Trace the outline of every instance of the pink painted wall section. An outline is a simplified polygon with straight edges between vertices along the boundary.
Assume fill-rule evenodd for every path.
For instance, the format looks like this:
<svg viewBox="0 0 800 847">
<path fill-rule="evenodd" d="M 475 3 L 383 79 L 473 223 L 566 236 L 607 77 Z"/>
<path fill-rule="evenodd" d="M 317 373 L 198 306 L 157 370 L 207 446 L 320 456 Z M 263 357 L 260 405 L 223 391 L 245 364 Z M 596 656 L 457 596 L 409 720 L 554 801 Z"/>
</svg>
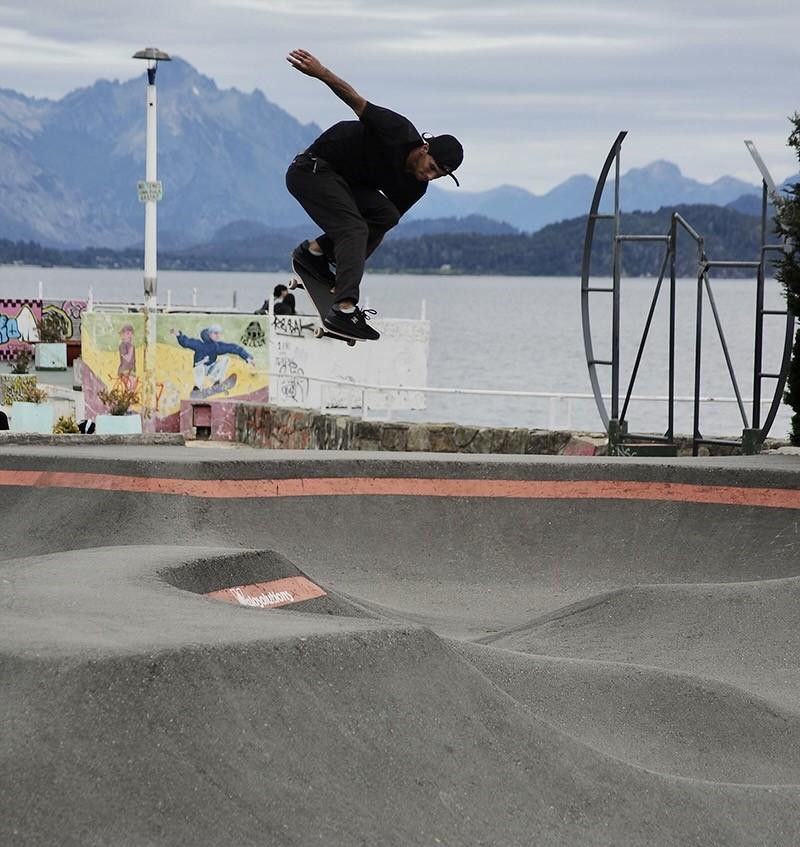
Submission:
<svg viewBox="0 0 800 847">
<path fill-rule="evenodd" d="M 572 456 L 594 456 L 605 450 L 605 445 L 602 439 L 576 436 L 572 436 L 561 452 L 561 455 Z"/>
<path fill-rule="evenodd" d="M 232 587 L 208 593 L 204 596 L 214 599 L 255 608 L 274 608 L 324 596 L 327 592 L 303 576 L 296 576 L 272 581 Z"/>
<path fill-rule="evenodd" d="M 269 392 L 267 387 L 254 393 L 249 397 L 232 400 L 216 400 L 204 401 L 182 400 L 180 412 L 180 432 L 186 439 L 196 439 L 196 427 L 210 425 L 210 439 L 214 441 L 236 441 L 235 434 L 236 408 L 242 401 L 257 403 L 267 403 Z M 210 416 L 209 423 L 205 422 L 205 408 L 209 408 Z"/>
<path fill-rule="evenodd" d="M 218 441 L 229 441 L 231 442 L 235 440 L 235 429 L 236 411 L 237 403 L 232 401 L 221 401 L 212 404 L 211 411 L 211 439 Z M 267 402 L 254 398 L 249 402 Z M 268 397 L 268 389 L 264 389 L 263 395 Z"/>
</svg>

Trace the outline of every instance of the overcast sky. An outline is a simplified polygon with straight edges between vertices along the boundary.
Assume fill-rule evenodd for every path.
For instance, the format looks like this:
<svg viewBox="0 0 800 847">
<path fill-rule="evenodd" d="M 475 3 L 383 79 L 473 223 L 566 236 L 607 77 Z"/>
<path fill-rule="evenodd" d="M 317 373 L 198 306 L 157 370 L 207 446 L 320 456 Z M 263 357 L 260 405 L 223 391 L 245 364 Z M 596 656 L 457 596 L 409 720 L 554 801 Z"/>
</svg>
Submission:
<svg viewBox="0 0 800 847">
<path fill-rule="evenodd" d="M 785 146 L 790 127 L 787 116 L 800 109 L 800 1 L 714 0 L 609 0 L 603 3 L 578 0 L 401 0 L 123 0 L 0 0 L 0 87 L 54 99 L 100 78 L 126 80 L 144 71 L 142 64 L 129 58 L 135 50 L 151 45 L 184 58 L 223 88 L 257 89 L 298 119 L 325 125 L 352 115 L 322 84 L 296 72 L 284 58 L 295 47 L 307 48 L 369 100 L 407 115 L 420 131 L 451 132 L 463 141 L 466 158 L 459 175 L 466 190 L 482 190 L 508 182 L 541 194 L 574 173 L 597 174 L 619 129 L 630 130 L 623 149 L 623 170 L 661 158 L 675 162 L 685 174 L 706 182 L 728 173 L 755 183 L 760 180 L 742 141 L 752 137 L 777 180 L 798 171 L 795 155 Z"/>
</svg>

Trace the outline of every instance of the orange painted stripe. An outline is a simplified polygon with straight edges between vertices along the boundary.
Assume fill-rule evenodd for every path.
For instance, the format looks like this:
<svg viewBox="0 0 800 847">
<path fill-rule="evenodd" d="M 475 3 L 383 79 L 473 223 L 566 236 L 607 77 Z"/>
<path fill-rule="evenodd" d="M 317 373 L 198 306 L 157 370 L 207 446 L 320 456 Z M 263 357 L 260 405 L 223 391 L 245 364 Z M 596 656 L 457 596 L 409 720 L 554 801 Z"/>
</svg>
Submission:
<svg viewBox="0 0 800 847">
<path fill-rule="evenodd" d="M 319 586 L 302 576 L 295 576 L 271 581 L 231 587 L 208 593 L 204 596 L 227 602 L 257 608 L 273 608 L 295 603 L 318 597 L 326 596 L 326 592 Z"/>
<path fill-rule="evenodd" d="M 534 499 L 596 499 L 668 501 L 753 506 L 771 508 L 800 509 L 800 490 L 768 488 L 702 485 L 679 483 L 596 480 L 573 481 L 423 478 L 347 478 L 245 479 L 198 480 L 106 474 L 0 470 L 0 485 L 41 488 L 72 488 L 172 495 L 217 499 L 323 496 L 399 496 Z"/>
</svg>

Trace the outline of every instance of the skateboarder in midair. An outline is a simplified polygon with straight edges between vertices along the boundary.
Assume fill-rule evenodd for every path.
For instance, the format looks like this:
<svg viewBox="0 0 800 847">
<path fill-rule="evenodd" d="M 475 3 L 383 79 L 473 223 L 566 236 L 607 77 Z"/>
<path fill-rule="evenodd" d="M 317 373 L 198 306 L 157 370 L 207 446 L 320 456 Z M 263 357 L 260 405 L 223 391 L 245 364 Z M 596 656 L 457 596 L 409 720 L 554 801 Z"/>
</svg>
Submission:
<svg viewBox="0 0 800 847">
<path fill-rule="evenodd" d="M 304 49 L 290 51 L 287 59 L 298 71 L 322 81 L 355 112 L 359 120 L 338 122 L 320 135 L 306 151 L 295 157 L 286 174 L 287 188 L 324 233 L 315 239 L 302 242 L 293 253 L 293 262 L 335 287 L 335 304 L 322 318 L 326 329 L 355 338 L 377 340 L 379 333 L 368 325 L 364 311 L 358 308 L 359 288 L 366 258 L 377 248 L 386 232 L 397 224 L 401 216 L 425 194 L 429 181 L 448 175 L 459 185 L 453 172 L 463 161 L 462 145 L 451 135 L 421 135 L 406 117 L 372 104 Z"/>
</svg>

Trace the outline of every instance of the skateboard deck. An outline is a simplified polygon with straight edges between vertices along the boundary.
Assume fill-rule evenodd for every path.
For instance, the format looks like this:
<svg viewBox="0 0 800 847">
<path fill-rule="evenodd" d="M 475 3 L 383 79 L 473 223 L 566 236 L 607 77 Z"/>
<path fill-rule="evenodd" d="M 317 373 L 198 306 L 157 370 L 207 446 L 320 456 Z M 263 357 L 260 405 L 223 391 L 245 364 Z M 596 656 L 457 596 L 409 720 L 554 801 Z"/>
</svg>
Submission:
<svg viewBox="0 0 800 847">
<path fill-rule="evenodd" d="M 237 374 L 233 374 L 220 383 L 217 383 L 207 388 L 201 389 L 195 389 L 190 392 L 190 399 L 203 399 L 211 395 L 228 391 L 236 384 L 237 378 Z"/>
<path fill-rule="evenodd" d="M 302 286 L 295 279 L 291 280 L 288 286 L 290 290 L 300 287 L 304 287 L 320 317 L 320 325 L 315 331 L 315 336 L 319 338 L 324 337 L 329 337 L 346 343 L 350 346 L 355 346 L 357 341 L 364 340 L 329 331 L 322 322 L 322 318 L 333 305 L 335 298 L 331 286 L 292 260 L 292 267 L 295 274 L 301 280 Z"/>
</svg>

